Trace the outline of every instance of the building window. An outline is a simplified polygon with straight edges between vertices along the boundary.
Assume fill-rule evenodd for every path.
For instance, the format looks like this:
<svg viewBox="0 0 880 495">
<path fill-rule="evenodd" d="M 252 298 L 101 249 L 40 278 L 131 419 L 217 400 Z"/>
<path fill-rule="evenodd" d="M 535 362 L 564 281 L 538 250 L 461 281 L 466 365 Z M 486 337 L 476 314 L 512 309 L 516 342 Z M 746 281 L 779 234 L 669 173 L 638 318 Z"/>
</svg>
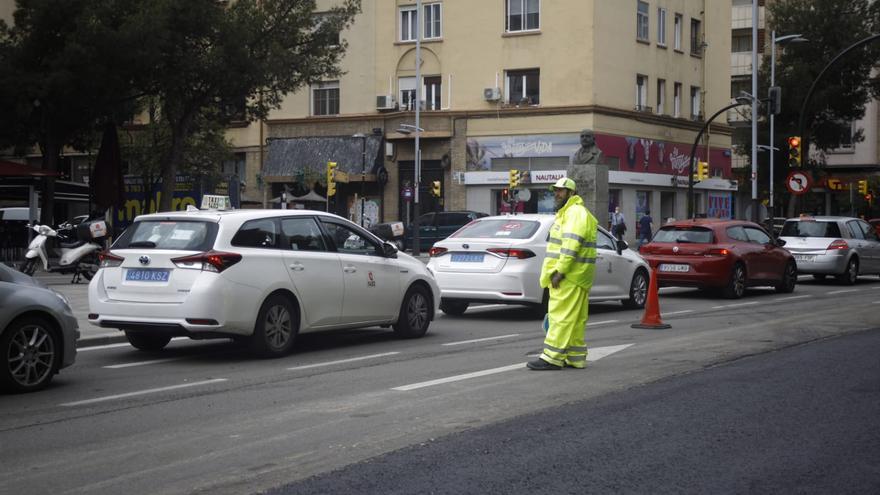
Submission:
<svg viewBox="0 0 880 495">
<path fill-rule="evenodd" d="M 752 38 L 750 29 L 738 29 L 732 31 L 732 38 L 731 51 L 734 53 L 751 52 L 752 48 Z"/>
<path fill-rule="evenodd" d="M 648 3 L 640 0 L 637 0 L 637 39 L 641 41 L 649 41 L 649 8 Z"/>
<path fill-rule="evenodd" d="M 312 86 L 313 115 L 335 115 L 339 114 L 339 106 L 340 100 L 339 85 L 338 81 L 333 81 L 329 82 L 323 82 Z"/>
<path fill-rule="evenodd" d="M 540 0 L 506 0 L 506 32 L 515 32 L 532 30 L 536 30 L 540 28 L 539 21 Z"/>
<path fill-rule="evenodd" d="M 441 88 L 442 78 L 438 75 L 433 77 L 424 77 L 424 90 L 426 105 L 426 110 L 441 110 Z"/>
<path fill-rule="evenodd" d="M 407 110 L 412 111 L 416 107 L 414 107 L 416 96 L 416 77 L 401 77 L 398 82 L 399 94 L 399 106 L 401 110 Z"/>
<path fill-rule="evenodd" d="M 674 100 L 673 117 L 681 117 L 681 110 L 682 88 L 682 84 L 677 82 L 674 85 Z"/>
<path fill-rule="evenodd" d="M 700 102 L 701 98 L 700 92 L 700 88 L 695 86 L 690 86 L 691 112 L 691 119 L 696 120 L 701 118 L 701 113 Z"/>
<path fill-rule="evenodd" d="M 415 41 L 418 34 L 418 28 L 416 16 L 416 7 L 405 7 L 400 9 L 400 41 Z"/>
<path fill-rule="evenodd" d="M 426 39 L 434 39 L 442 37 L 441 14 L 441 3 L 427 4 L 423 7 L 425 16 L 423 37 Z"/>
<path fill-rule="evenodd" d="M 658 79 L 657 82 L 656 112 L 659 116 L 665 113 L 665 101 L 666 81 L 663 79 Z"/>
<path fill-rule="evenodd" d="M 636 105 L 635 109 L 638 111 L 646 111 L 647 107 L 647 93 L 648 77 L 644 75 L 637 75 L 636 80 Z"/>
<path fill-rule="evenodd" d="M 665 8 L 661 7 L 658 10 L 658 37 L 657 41 L 658 45 L 662 46 L 666 46 L 666 14 L 667 12 Z"/>
<path fill-rule="evenodd" d="M 675 50 L 681 51 L 682 37 L 683 22 L 683 18 L 681 14 L 675 14 L 674 19 L 674 44 L 673 46 Z"/>
<path fill-rule="evenodd" d="M 537 105 L 540 101 L 539 73 L 539 69 L 530 69 L 526 70 L 515 70 L 507 71 L 506 77 L 507 81 L 505 97 L 508 103 L 513 104 Z"/>
<path fill-rule="evenodd" d="M 315 30 L 318 31 L 322 28 L 324 24 L 329 22 L 333 20 L 330 13 L 321 12 L 315 14 L 317 21 L 315 26 Z M 341 43 L 341 34 L 339 31 L 335 31 L 331 36 L 330 46 L 339 46 Z"/>
<path fill-rule="evenodd" d="M 696 19 L 691 19 L 690 43 L 691 49 L 691 54 L 700 55 L 702 50 L 702 45 L 700 28 L 702 22 Z"/>
<path fill-rule="evenodd" d="M 857 132 L 855 122 L 843 122 L 836 125 L 838 126 L 839 132 L 838 145 L 833 149 L 836 151 L 851 151 L 854 147 L 854 137 Z"/>
</svg>

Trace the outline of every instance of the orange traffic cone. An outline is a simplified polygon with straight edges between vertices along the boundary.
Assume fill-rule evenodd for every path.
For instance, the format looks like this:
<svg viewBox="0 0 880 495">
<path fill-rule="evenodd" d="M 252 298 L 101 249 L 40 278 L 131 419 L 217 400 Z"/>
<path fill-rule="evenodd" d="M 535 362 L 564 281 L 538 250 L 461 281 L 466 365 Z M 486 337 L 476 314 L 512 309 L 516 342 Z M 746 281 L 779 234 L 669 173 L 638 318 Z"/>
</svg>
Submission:
<svg viewBox="0 0 880 495">
<path fill-rule="evenodd" d="M 643 317 L 641 323 L 631 325 L 632 328 L 652 329 L 666 329 L 671 328 L 671 325 L 665 324 L 661 321 L 659 306 L 658 289 L 656 268 L 653 268 L 650 278 L 644 316 Z"/>
</svg>

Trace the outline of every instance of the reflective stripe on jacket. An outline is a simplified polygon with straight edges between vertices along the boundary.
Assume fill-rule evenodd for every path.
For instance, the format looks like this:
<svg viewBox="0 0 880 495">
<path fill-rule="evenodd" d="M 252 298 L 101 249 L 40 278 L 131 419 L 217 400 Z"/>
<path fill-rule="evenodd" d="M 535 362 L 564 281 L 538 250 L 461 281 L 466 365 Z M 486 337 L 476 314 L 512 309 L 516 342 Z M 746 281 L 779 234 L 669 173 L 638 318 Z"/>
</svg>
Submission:
<svg viewBox="0 0 880 495">
<path fill-rule="evenodd" d="M 546 256 L 542 266 L 540 285 L 545 288 L 550 286 L 550 280 L 554 271 L 561 273 L 570 282 L 589 290 L 592 285 L 595 271 L 597 228 L 597 220 L 584 206 L 583 200 L 574 194 L 556 214 L 554 223 L 550 230 Z"/>
</svg>

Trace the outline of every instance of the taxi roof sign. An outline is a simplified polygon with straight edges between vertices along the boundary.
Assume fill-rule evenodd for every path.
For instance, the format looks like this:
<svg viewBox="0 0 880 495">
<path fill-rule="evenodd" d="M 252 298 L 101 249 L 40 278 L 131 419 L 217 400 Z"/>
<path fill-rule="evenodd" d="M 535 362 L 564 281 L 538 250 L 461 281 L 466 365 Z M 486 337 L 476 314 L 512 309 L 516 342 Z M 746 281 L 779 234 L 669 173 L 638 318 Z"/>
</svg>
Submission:
<svg viewBox="0 0 880 495">
<path fill-rule="evenodd" d="M 232 209 L 230 197 L 226 195 L 203 195 L 201 205 L 201 209 L 227 210 Z"/>
</svg>

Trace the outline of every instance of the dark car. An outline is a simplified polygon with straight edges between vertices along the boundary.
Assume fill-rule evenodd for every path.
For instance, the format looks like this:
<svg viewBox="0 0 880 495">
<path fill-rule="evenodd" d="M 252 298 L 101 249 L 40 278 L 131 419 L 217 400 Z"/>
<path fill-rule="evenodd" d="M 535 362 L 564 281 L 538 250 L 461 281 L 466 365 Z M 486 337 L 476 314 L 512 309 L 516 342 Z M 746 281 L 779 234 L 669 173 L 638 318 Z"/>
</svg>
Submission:
<svg viewBox="0 0 880 495">
<path fill-rule="evenodd" d="M 30 277 L 0 264 L 0 359 L 0 390 L 16 392 L 30 392 L 45 387 L 59 370 L 74 363 L 76 354 L 77 322 L 66 300 L 60 294 L 45 287 Z"/>
<path fill-rule="evenodd" d="M 468 223 L 475 219 L 489 216 L 485 213 L 464 210 L 466 211 L 448 211 L 427 213 L 419 216 L 419 242 L 420 250 L 426 252 L 432 247 L 435 242 L 446 238 Z M 412 237 L 413 231 L 413 223 L 406 228 L 404 244 L 406 248 L 411 249 L 413 245 Z"/>
<path fill-rule="evenodd" d="M 697 219 L 672 222 L 661 227 L 650 242 L 640 247 L 640 252 L 656 271 L 659 286 L 681 286 L 720 289 L 727 298 L 740 298 L 748 286 L 774 286 L 778 292 L 789 293 L 794 290 L 797 280 L 797 265 L 791 253 L 781 247 L 785 241 L 776 240 L 760 225 L 748 221 L 709 219 Z"/>
</svg>

